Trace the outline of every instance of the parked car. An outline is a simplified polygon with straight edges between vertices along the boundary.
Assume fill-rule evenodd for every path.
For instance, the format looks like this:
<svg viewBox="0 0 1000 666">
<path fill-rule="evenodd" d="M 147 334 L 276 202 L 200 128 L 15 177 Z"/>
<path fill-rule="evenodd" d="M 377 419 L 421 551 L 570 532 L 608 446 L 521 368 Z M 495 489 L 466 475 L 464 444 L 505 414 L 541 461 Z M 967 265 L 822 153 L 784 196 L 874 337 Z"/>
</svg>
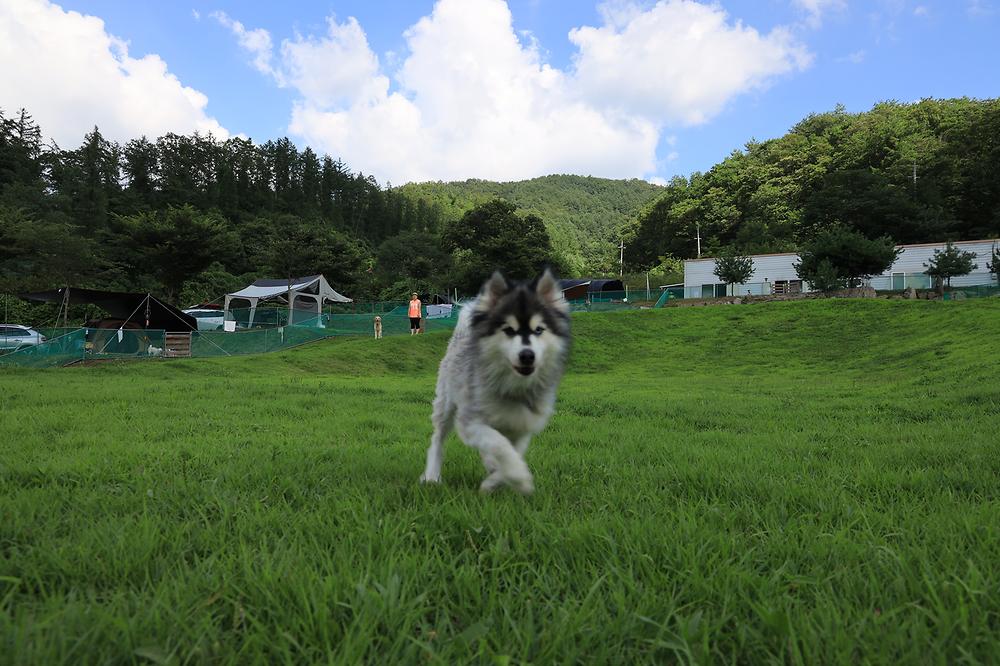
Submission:
<svg viewBox="0 0 1000 666">
<path fill-rule="evenodd" d="M 37 331 L 29 327 L 15 324 L 0 324 L 0 351 L 13 351 L 23 347 L 38 345 L 45 342 L 46 338 Z"/>
<path fill-rule="evenodd" d="M 197 321 L 198 331 L 210 330 L 223 330 L 224 326 L 224 311 L 213 309 L 188 309 L 183 311 L 186 314 L 193 316 Z"/>
</svg>

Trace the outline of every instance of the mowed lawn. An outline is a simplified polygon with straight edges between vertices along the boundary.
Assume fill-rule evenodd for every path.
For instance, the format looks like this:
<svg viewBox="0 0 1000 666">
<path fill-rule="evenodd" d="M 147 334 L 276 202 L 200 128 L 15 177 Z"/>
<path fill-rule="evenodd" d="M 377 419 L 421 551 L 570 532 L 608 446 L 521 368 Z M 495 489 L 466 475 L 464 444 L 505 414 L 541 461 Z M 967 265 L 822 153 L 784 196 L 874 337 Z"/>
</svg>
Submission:
<svg viewBox="0 0 1000 666">
<path fill-rule="evenodd" d="M 1000 647 L 1000 299 L 961 302 L 825 301 L 577 315 L 571 364 L 553 421 L 528 452 L 538 489 L 533 497 L 476 492 L 483 473 L 477 455 L 452 437 L 447 447 L 443 487 L 420 487 L 436 370 L 448 335 L 327 341 L 279 354 L 229 359 L 164 361 L 42 371 L 0 371 L 0 663 L 670 663 L 997 663 Z"/>
</svg>

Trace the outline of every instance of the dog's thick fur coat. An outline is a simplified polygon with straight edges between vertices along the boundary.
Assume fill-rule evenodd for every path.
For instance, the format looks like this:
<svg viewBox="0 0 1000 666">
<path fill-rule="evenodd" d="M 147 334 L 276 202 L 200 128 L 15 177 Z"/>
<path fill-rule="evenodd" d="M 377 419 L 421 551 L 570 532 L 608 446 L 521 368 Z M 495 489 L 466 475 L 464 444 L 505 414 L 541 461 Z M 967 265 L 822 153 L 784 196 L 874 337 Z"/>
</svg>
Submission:
<svg viewBox="0 0 1000 666">
<path fill-rule="evenodd" d="M 505 484 L 526 495 L 534 491 L 533 479 L 525 461 L 525 455 L 531 438 L 545 427 L 554 410 L 557 389 L 563 373 L 570 342 L 569 307 L 554 276 L 547 270 L 542 276 L 529 283 L 511 283 L 497 272 L 485 284 L 475 302 L 464 308 L 440 366 L 432 418 L 434 429 L 421 482 L 440 483 L 444 441 L 453 427 L 464 443 L 478 450 L 488 474 L 479 488 L 487 493 Z"/>
</svg>

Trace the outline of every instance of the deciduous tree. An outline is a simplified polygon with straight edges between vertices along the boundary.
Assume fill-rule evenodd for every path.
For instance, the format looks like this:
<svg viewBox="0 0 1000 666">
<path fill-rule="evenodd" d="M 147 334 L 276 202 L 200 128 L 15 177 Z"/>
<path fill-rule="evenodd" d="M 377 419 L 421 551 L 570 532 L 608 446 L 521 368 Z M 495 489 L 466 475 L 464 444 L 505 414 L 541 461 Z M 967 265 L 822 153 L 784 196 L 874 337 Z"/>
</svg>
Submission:
<svg viewBox="0 0 1000 666">
<path fill-rule="evenodd" d="M 848 287 L 858 286 L 859 281 L 882 273 L 890 267 L 901 251 L 895 247 L 894 241 L 889 236 L 871 240 L 858 232 L 843 226 L 837 225 L 820 233 L 801 249 L 800 262 L 794 265 L 799 277 L 818 288 L 818 283 L 830 284 L 834 279 L 834 275 L 845 282 Z"/>
</svg>

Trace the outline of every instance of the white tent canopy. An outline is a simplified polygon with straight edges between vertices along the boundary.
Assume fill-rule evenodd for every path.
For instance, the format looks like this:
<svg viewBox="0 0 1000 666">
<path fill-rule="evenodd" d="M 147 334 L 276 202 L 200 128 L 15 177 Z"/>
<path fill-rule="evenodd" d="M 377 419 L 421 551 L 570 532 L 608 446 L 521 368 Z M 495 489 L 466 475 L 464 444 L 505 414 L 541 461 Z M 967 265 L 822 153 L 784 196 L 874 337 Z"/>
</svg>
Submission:
<svg viewBox="0 0 1000 666">
<path fill-rule="evenodd" d="M 248 325 L 252 326 L 256 309 L 260 301 L 276 300 L 289 305 L 292 312 L 304 311 L 309 313 L 309 318 L 318 317 L 322 314 L 323 305 L 328 302 L 351 303 L 352 299 L 344 296 L 333 289 L 322 274 L 312 276 L 287 279 L 261 279 L 238 291 L 225 296 L 225 319 L 230 321 L 234 319 L 230 311 L 234 303 L 241 308 L 246 307 L 250 309 Z"/>
</svg>

